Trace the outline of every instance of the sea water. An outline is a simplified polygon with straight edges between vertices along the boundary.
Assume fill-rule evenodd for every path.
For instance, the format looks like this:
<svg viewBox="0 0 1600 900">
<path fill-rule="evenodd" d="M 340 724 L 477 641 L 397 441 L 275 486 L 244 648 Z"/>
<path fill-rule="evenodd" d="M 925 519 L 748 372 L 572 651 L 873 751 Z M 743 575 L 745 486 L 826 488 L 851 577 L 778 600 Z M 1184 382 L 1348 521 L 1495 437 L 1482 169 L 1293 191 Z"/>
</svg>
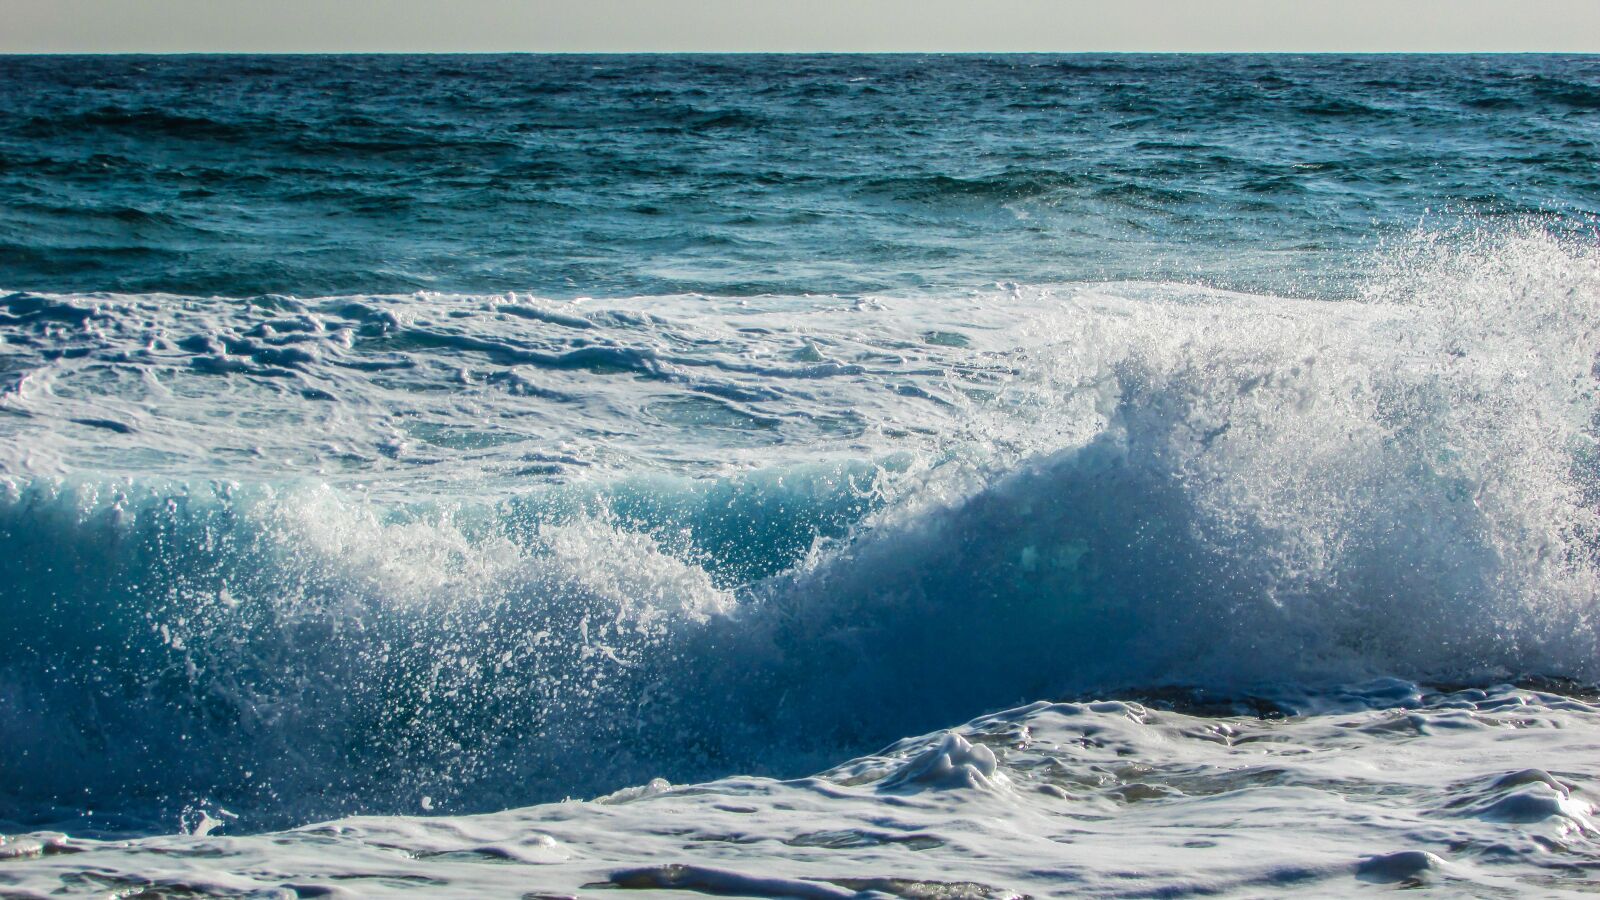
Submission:
<svg viewBox="0 0 1600 900">
<path fill-rule="evenodd" d="M 606 888 L 767 897 L 947 897 L 1339 894 L 1415 885 L 1489 896 L 1593 891 L 1600 862 L 1600 447 L 1600 60 L 1590 57 L 1017 56 L 313 57 L 0 57 L 0 893 L 19 896 L 572 896 Z"/>
</svg>

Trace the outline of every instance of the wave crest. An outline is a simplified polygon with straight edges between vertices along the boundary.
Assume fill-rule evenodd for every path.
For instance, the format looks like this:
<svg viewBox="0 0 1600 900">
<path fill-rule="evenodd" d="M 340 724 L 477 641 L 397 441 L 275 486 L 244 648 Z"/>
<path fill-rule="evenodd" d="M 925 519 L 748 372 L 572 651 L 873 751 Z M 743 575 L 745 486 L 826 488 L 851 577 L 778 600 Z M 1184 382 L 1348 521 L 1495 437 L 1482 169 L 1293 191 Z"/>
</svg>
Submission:
<svg viewBox="0 0 1600 900">
<path fill-rule="evenodd" d="M 543 487 L 500 502 L 380 504 L 336 488 L 13 478 L 0 502 L 0 604 L 1 817 L 35 826 L 96 809 L 76 830 L 155 827 L 202 801 L 243 812 L 252 829 L 346 812 L 407 810 L 423 795 L 437 810 L 484 810 L 667 777 L 686 781 L 730 772 L 797 774 L 888 740 L 1020 701 L 1165 683 L 1255 692 L 1389 675 L 1422 680 L 1483 680 L 1535 675 L 1597 678 L 1596 333 L 1600 326 L 1600 260 L 1593 245 L 1525 231 L 1418 237 L 1386 256 L 1388 268 L 1361 302 L 1321 303 L 1155 284 L 1022 289 L 974 302 L 1027 315 L 1005 349 L 983 331 L 939 343 L 995 386 L 980 395 L 950 376 L 943 433 L 874 459 L 694 480 L 649 476 Z"/>
</svg>

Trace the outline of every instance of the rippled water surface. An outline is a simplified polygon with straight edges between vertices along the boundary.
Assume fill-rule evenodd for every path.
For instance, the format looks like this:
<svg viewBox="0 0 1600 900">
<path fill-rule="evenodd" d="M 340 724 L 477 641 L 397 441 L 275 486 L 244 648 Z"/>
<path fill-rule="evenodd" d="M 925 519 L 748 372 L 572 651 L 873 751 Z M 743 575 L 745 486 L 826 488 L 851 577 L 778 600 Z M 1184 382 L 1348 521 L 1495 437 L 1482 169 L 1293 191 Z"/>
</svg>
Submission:
<svg viewBox="0 0 1600 900">
<path fill-rule="evenodd" d="M 866 57 L 284 57 L 8 58 L 0 61 L 0 269 L 9 288 L 220 294 L 531 290 L 555 297 L 706 292 L 731 295 L 965 289 L 984 283 L 1213 277 L 1251 288 L 1356 272 L 1376 230 L 1412 227 L 1428 210 L 1468 204 L 1489 213 L 1596 213 L 1600 64 L 1593 57 L 915 56 Z"/>
</svg>

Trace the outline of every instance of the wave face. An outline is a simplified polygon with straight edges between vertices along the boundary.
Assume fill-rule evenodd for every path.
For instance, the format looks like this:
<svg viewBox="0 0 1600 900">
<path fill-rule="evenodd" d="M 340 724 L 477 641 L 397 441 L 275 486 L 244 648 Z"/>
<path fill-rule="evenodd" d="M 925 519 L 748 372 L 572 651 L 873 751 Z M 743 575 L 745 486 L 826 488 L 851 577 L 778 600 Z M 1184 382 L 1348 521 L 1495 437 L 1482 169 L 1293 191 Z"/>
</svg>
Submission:
<svg viewBox="0 0 1600 900">
<path fill-rule="evenodd" d="M 234 301 L 151 295 L 16 293 L 3 298 L 5 485 L 0 500 L 0 818 L 24 828 L 67 827 L 78 833 L 156 831 L 213 819 L 250 831 L 358 812 L 484 811 L 666 779 L 805 774 L 883 743 L 1023 701 L 1171 685 L 1233 696 L 1296 696 L 1379 675 L 1434 682 L 1598 677 L 1594 351 L 1600 320 L 1600 258 L 1592 243 L 1531 226 L 1415 235 L 1378 256 L 1359 298 L 1328 303 L 1165 283 L 1080 283 L 863 299 L 658 297 L 608 301 L 437 294 Z"/>
</svg>

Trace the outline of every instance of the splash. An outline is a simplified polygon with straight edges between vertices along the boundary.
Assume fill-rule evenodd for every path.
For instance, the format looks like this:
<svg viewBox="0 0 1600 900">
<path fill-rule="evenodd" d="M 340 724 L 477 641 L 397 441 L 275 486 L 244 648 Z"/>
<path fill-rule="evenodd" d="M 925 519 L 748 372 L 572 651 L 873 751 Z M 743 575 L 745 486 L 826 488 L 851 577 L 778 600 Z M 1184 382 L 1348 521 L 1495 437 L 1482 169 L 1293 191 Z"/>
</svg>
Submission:
<svg viewBox="0 0 1600 900">
<path fill-rule="evenodd" d="M 14 464 L 1 503 L 0 679 L 0 819 L 94 830 L 168 830 L 179 815 L 251 830 L 350 812 L 471 811 L 733 772 L 797 775 L 853 752 L 1018 702 L 1163 684 L 1262 694 L 1378 676 L 1475 682 L 1528 675 L 1597 678 L 1594 340 L 1600 324 L 1600 256 L 1593 243 L 1528 229 L 1416 237 L 1384 256 L 1385 269 L 1358 301 L 1323 302 L 1143 283 L 1018 288 L 935 302 L 883 299 L 808 315 L 776 302 L 731 346 L 694 337 L 735 332 L 678 305 L 668 318 L 505 316 L 471 300 L 433 351 L 472 357 L 480 385 L 506 370 L 568 378 L 561 396 L 481 394 L 529 413 L 577 402 L 584 412 L 561 438 L 580 456 L 609 442 L 636 406 L 614 406 L 612 426 L 590 428 L 634 384 L 654 402 L 707 393 L 683 372 L 720 371 L 745 411 L 790 422 L 719 469 L 704 419 L 662 425 L 713 474 L 690 479 L 623 467 L 578 479 L 545 476 L 496 500 L 453 495 L 498 449 L 476 443 L 409 471 L 410 499 L 299 471 L 290 459 L 276 481 L 48 476 Z M 221 377 L 230 392 L 275 392 L 281 409 L 326 402 L 276 388 L 285 375 L 167 368 L 116 349 L 129 331 L 63 312 L 93 307 L 115 322 L 124 302 L 55 298 L 51 320 L 14 326 L 84 341 L 108 373 L 143 372 L 168 385 Z M 343 411 L 412 402 L 358 364 L 400 352 L 382 328 L 307 355 L 295 379 L 335 381 Z M 145 403 L 141 427 L 106 435 L 115 446 L 155 448 L 189 466 L 227 470 L 226 456 L 182 455 L 180 436 L 206 433 L 177 391 Z M 503 359 L 483 349 L 569 342 L 576 330 L 618 352 L 671 342 L 677 355 L 622 353 L 649 366 L 572 370 L 568 351 Z M 47 359 L 6 401 L 29 429 L 51 416 L 54 390 L 84 372 Z M 807 422 L 847 407 L 861 416 L 847 452 L 805 464 Z M 441 299 L 384 300 L 419 319 Z M 325 425 L 279 418 L 278 441 Z M 406 378 L 445 377 L 419 363 Z M 784 366 L 748 361 L 783 350 Z M 477 327 L 535 329 L 486 337 Z M 69 471 L 78 449 L 53 448 Z"/>
</svg>

